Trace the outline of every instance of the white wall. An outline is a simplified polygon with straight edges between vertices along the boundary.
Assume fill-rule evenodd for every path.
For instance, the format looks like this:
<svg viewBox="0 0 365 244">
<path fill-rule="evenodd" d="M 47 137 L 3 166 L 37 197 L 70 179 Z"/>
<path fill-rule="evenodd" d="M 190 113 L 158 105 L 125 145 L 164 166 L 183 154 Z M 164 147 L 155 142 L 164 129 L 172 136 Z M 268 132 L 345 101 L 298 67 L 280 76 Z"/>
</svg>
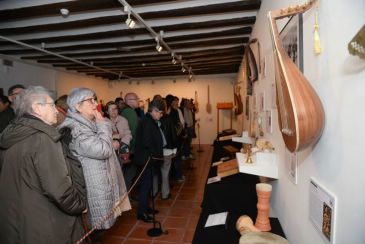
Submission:
<svg viewBox="0 0 365 244">
<path fill-rule="evenodd" d="M 278 156 L 279 168 L 279 180 L 270 182 L 273 186 L 272 207 L 278 217 L 290 243 L 301 244 L 325 243 L 309 219 L 309 187 L 310 177 L 314 177 L 321 184 L 334 194 L 337 198 L 335 243 L 344 244 L 365 244 L 365 236 L 363 220 L 365 216 L 365 166 L 362 153 L 363 145 L 365 115 L 362 111 L 362 107 L 365 103 L 365 60 L 349 55 L 347 48 L 347 44 L 365 23 L 365 2 L 361 0 L 344 1 L 340 0 L 331 1 L 320 1 L 319 16 L 320 34 L 323 51 L 321 55 L 317 56 L 313 54 L 313 33 L 314 11 L 308 11 L 304 16 L 304 73 L 321 98 L 325 110 L 326 118 L 325 128 L 322 137 L 315 146 L 298 153 L 298 184 L 294 185 L 289 179 L 285 163 L 285 147 L 278 128 L 277 117 L 277 109 L 274 110 L 273 122 L 274 130 L 272 134 L 266 132 L 265 136 L 273 142 Z M 265 91 L 266 97 L 266 105 L 271 105 L 271 84 L 274 80 L 274 67 L 271 42 L 267 17 L 267 12 L 272 9 L 283 8 L 291 5 L 300 4 L 304 1 L 279 0 L 281 1 L 263 1 L 252 35 L 260 40 L 261 48 L 261 57 L 266 56 L 267 63 L 267 77 L 256 83 L 254 87 L 255 92 Z M 239 73 L 238 80 L 243 76 Z"/>
<path fill-rule="evenodd" d="M 8 96 L 7 91 L 10 86 L 17 84 L 22 84 L 26 86 L 33 85 L 39 85 L 43 86 L 52 91 L 55 91 L 55 75 L 56 71 L 51 69 L 46 69 L 39 66 L 30 65 L 24 62 L 19 62 L 12 58 L 0 55 L 0 88 L 4 88 L 4 94 Z M 2 59 L 6 59 L 14 61 L 12 67 L 2 65 Z"/>
</svg>

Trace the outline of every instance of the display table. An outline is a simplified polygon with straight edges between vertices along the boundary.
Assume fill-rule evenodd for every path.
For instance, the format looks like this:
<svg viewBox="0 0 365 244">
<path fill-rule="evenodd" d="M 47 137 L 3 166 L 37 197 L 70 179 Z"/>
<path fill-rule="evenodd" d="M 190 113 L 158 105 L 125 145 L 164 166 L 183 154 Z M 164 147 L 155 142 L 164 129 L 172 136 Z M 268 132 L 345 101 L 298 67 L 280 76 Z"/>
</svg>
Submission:
<svg viewBox="0 0 365 244">
<path fill-rule="evenodd" d="M 202 209 L 192 243 L 198 244 L 207 243 L 211 244 L 218 243 L 230 244 L 231 243 L 237 244 L 239 240 L 240 235 L 235 226 L 237 219 L 242 215 L 248 215 L 255 221 L 257 214 L 257 205 L 256 184 L 260 182 L 257 176 L 241 173 L 226 177 L 219 182 L 206 185 L 203 200 L 201 205 Z M 239 148 L 241 147 L 241 143 L 237 143 L 230 141 L 215 141 L 212 162 L 219 161 L 221 157 L 230 156 L 230 153 L 226 151 L 223 147 L 229 145 Z M 226 226 L 221 225 L 212 227 L 204 228 L 208 215 L 226 211 L 229 212 Z M 284 233 L 277 218 L 270 218 L 270 222 L 272 228 L 271 232 L 279 235 L 285 237 Z M 209 172 L 208 177 L 209 178 L 217 175 L 217 167 L 212 167 Z"/>
</svg>

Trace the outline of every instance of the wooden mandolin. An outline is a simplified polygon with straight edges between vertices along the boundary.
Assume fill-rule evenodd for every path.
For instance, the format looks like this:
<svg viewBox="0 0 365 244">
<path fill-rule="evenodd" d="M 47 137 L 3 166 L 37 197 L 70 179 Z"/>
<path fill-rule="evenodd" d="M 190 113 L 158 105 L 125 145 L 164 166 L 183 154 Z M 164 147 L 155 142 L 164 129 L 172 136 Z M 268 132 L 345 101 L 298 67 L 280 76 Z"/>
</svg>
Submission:
<svg viewBox="0 0 365 244">
<path fill-rule="evenodd" d="M 207 101 L 206 110 L 208 114 L 211 114 L 212 110 L 212 107 L 210 101 L 210 88 L 208 84 L 207 90 L 208 94 L 207 92 L 208 97 L 207 95 Z"/>
<path fill-rule="evenodd" d="M 275 74 L 277 97 L 277 104 L 279 116 L 279 125 L 286 147 L 292 152 L 306 148 L 316 142 L 321 136 L 324 126 L 324 112 L 321 101 L 313 88 L 309 82 L 304 76 L 285 51 L 281 41 L 275 20 L 305 12 L 313 6 L 316 0 L 310 0 L 309 2 L 300 6 L 291 7 L 284 9 L 269 11 L 268 15 L 273 44 L 275 67 Z"/>
</svg>

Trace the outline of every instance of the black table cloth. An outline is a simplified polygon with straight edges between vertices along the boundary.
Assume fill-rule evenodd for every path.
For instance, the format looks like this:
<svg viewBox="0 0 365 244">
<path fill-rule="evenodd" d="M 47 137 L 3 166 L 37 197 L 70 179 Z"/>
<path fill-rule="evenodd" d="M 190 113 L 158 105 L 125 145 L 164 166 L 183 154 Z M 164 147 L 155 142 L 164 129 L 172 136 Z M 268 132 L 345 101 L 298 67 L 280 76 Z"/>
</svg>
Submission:
<svg viewBox="0 0 365 244">
<path fill-rule="evenodd" d="M 212 244 L 216 243 L 223 244 L 221 243 L 228 244 L 232 243 L 236 244 L 239 242 L 240 234 L 236 229 L 235 225 L 238 218 L 242 215 L 249 215 L 254 222 L 257 215 L 257 203 L 256 184 L 260 182 L 257 176 L 242 173 L 222 178 L 220 182 L 213 183 L 206 185 L 203 200 L 201 205 L 202 209 L 192 243 L 195 244 Z M 235 147 L 240 148 L 242 144 L 233 142 L 229 140 L 230 141 L 215 141 L 212 159 L 212 163 L 218 161 L 223 157 L 228 157 L 229 153 L 224 150 L 222 146 L 231 145 Z M 222 225 L 204 228 L 208 215 L 228 211 L 228 216 L 226 226 Z M 284 233 L 277 218 L 270 218 L 270 222 L 272 228 L 271 232 L 279 235 L 285 237 Z M 212 167 L 209 172 L 208 178 L 213 177 L 217 175 L 217 167 Z"/>
</svg>

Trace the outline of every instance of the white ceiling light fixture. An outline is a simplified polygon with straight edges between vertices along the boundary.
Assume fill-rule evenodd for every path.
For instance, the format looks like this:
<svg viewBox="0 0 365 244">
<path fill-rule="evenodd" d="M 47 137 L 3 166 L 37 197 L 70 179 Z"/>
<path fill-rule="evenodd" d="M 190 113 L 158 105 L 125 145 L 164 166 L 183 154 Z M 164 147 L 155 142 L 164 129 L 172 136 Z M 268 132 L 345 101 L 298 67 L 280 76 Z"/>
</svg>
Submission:
<svg viewBox="0 0 365 244">
<path fill-rule="evenodd" d="M 133 15 L 134 19 L 138 21 L 138 24 L 147 29 L 155 40 L 157 44 L 155 49 L 159 52 L 160 52 L 164 49 L 172 55 L 172 63 L 175 64 L 179 61 L 182 65 L 182 72 L 186 72 L 188 68 L 188 67 L 183 64 L 182 56 L 181 55 L 177 55 L 163 39 L 164 32 L 161 29 L 158 34 L 137 12 L 135 12 L 126 0 L 118 0 L 124 7 L 124 12 L 127 12 Z"/>
<path fill-rule="evenodd" d="M 156 48 L 157 52 L 161 52 L 163 49 L 163 48 L 160 44 L 159 39 L 156 35 L 155 39 L 156 43 Z"/>
<path fill-rule="evenodd" d="M 174 64 L 174 66 L 177 62 L 175 58 L 175 54 L 173 52 L 171 53 L 172 59 L 172 64 Z"/>
<path fill-rule="evenodd" d="M 181 68 L 182 66 L 181 70 L 184 74 L 186 71 L 186 67 L 185 69 L 184 63 L 181 63 Z"/>
<path fill-rule="evenodd" d="M 133 29 L 136 25 L 136 23 L 131 17 L 131 10 L 127 7 L 129 6 L 124 6 L 124 13 L 125 11 L 128 15 L 128 16 L 125 22 L 127 26 L 129 29 Z"/>
<path fill-rule="evenodd" d="M 69 10 L 65 8 L 61 8 L 60 10 L 61 16 L 65 18 L 69 16 Z"/>
</svg>

